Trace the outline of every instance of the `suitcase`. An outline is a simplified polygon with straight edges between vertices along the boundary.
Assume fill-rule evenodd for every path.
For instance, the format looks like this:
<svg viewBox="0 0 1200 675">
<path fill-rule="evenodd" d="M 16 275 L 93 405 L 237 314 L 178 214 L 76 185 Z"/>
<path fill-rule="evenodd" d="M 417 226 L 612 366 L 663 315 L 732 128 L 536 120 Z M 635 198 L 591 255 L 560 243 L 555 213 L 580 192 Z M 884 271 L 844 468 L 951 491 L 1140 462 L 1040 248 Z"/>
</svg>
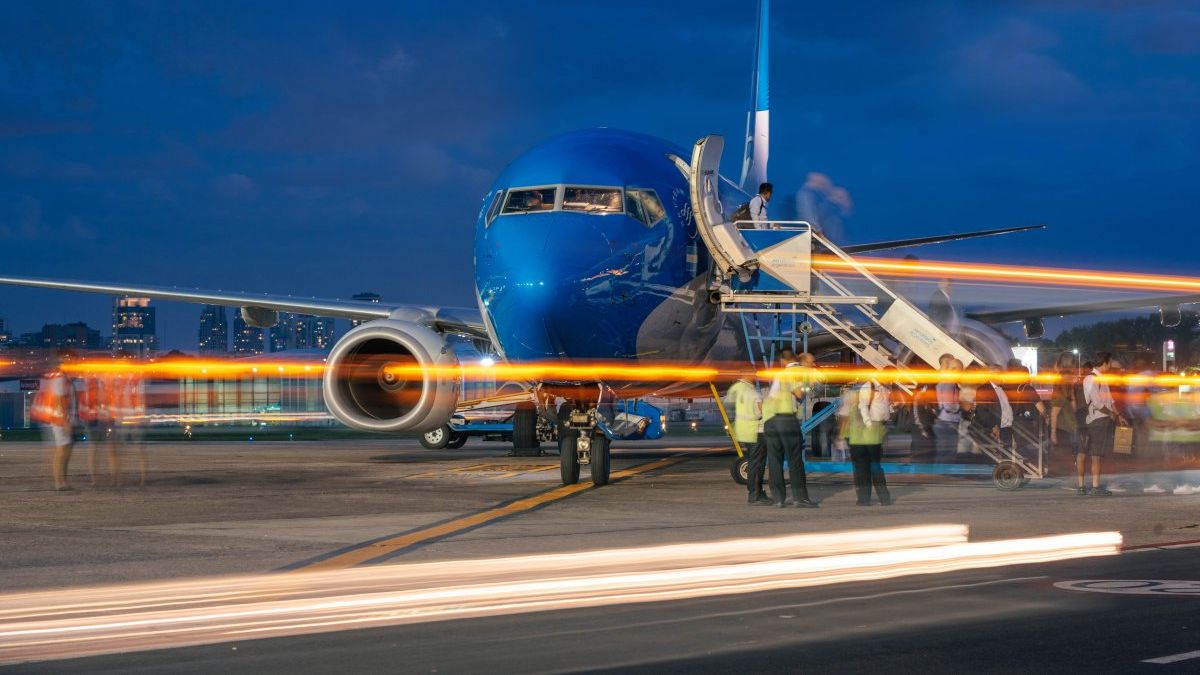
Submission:
<svg viewBox="0 0 1200 675">
<path fill-rule="evenodd" d="M 1133 443 L 1133 428 L 1129 426 L 1117 426 L 1115 429 L 1115 434 L 1113 450 L 1114 454 L 1131 455 Z"/>
</svg>

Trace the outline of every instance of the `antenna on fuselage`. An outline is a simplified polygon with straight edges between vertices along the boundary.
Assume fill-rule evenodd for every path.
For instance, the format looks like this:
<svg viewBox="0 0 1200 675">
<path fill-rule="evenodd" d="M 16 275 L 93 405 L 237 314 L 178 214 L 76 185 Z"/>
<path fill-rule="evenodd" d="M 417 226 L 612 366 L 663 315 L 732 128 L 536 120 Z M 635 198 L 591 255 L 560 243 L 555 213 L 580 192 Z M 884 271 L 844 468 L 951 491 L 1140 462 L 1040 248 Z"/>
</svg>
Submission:
<svg viewBox="0 0 1200 675">
<path fill-rule="evenodd" d="M 769 107 L 768 103 L 769 77 L 769 0 L 759 0 L 758 11 L 758 21 L 750 107 L 747 116 L 747 120 L 744 159 L 740 182 L 742 189 L 748 193 L 756 193 L 760 184 L 767 181 L 767 165 L 769 150 Z"/>
</svg>

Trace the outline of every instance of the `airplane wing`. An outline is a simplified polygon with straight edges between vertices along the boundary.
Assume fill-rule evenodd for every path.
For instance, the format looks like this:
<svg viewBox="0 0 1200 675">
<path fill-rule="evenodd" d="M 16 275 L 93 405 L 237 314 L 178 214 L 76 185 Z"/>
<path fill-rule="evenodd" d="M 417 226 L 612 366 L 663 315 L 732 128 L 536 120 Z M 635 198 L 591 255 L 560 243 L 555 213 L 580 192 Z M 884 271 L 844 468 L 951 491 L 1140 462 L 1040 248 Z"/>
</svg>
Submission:
<svg viewBox="0 0 1200 675">
<path fill-rule="evenodd" d="M 1042 229 L 1046 228 L 1045 224 L 1027 226 L 986 230 L 904 239 L 854 245 L 841 246 L 842 250 L 851 254 L 888 250 L 969 239 Z"/>
<path fill-rule="evenodd" d="M 229 291 L 217 291 L 187 288 L 12 277 L 0 277 L 0 284 L 113 295 L 130 295 L 182 302 L 252 308 L 349 319 L 369 320 L 388 317 L 396 309 L 412 309 L 422 311 L 434 317 L 434 327 L 443 332 L 461 334 L 486 340 L 488 335 L 479 311 L 473 308 L 451 308 L 422 305 L 400 305 L 347 300 L 310 298 Z"/>
<path fill-rule="evenodd" d="M 991 324 L 1012 322 L 1089 313 L 1099 313 L 1151 307 L 1176 307 L 1180 305 L 1200 303 L 1200 294 L 1132 298 L 1085 303 L 1005 310 L 985 311 L 969 311 L 965 313 L 966 317 Z"/>
</svg>

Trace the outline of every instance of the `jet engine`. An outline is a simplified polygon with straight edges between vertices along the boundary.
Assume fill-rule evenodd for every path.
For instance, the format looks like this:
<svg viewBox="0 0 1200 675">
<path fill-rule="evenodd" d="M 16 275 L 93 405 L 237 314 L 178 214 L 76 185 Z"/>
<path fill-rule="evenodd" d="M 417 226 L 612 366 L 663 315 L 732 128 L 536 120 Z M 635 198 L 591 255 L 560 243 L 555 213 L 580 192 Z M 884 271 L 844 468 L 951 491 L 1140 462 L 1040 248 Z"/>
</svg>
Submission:
<svg viewBox="0 0 1200 675">
<path fill-rule="evenodd" d="M 352 329 L 334 346 L 327 360 L 323 383 L 323 390 L 326 406 L 335 417 L 350 427 L 377 432 L 428 431 L 446 423 L 450 419 L 458 399 L 460 384 L 455 354 L 443 336 L 421 323 L 392 318 L 372 321 Z M 396 373 L 397 367 L 420 366 L 420 372 L 410 368 Z"/>
</svg>

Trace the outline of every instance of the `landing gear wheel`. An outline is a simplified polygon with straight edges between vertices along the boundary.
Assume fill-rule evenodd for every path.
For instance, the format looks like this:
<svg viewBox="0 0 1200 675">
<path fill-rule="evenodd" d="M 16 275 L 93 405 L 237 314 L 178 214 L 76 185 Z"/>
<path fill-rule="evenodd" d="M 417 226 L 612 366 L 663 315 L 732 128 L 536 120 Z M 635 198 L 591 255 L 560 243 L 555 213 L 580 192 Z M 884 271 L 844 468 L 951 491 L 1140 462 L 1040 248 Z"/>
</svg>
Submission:
<svg viewBox="0 0 1200 675">
<path fill-rule="evenodd" d="M 995 487 L 1001 490 L 1008 491 L 1014 491 L 1020 488 L 1028 482 L 1021 469 L 1015 462 L 1009 461 L 1002 461 L 994 468 L 992 476 Z"/>
<path fill-rule="evenodd" d="M 420 444 L 427 449 L 441 449 L 446 447 L 451 443 L 454 433 L 447 424 L 422 434 L 419 439 Z"/>
<path fill-rule="evenodd" d="M 524 456 L 540 456 L 540 444 L 537 434 L 537 412 L 533 404 L 527 402 L 518 404 L 512 419 L 513 429 L 513 455 Z"/>
<path fill-rule="evenodd" d="M 450 449 L 459 449 L 465 445 L 469 437 L 465 434 L 455 433 L 451 440 L 447 443 L 446 447 Z"/>
<path fill-rule="evenodd" d="M 610 477 L 611 460 L 610 455 L 610 441 L 605 435 L 600 435 L 592 439 L 591 446 L 591 457 L 590 466 L 592 483 L 596 486 L 608 485 Z"/>
<path fill-rule="evenodd" d="M 577 451 L 578 433 L 568 429 L 561 429 L 559 433 L 558 448 L 559 446 L 561 481 L 564 485 L 578 484 L 580 468 Z"/>
<path fill-rule="evenodd" d="M 748 457 L 736 457 L 730 468 L 730 472 L 735 482 L 742 486 L 747 485 L 748 481 L 749 467 L 750 461 Z"/>
</svg>

